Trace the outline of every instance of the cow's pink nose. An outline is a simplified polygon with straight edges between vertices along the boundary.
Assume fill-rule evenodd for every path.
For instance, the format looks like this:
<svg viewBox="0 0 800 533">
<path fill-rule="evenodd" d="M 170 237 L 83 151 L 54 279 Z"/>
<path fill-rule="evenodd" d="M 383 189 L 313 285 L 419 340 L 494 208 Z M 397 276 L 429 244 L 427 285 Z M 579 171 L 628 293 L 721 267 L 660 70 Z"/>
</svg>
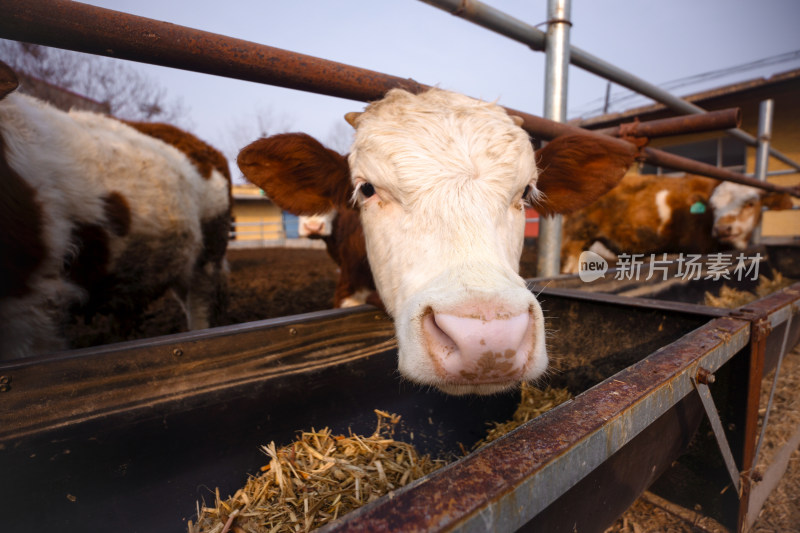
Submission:
<svg viewBox="0 0 800 533">
<path fill-rule="evenodd" d="M 732 231 L 732 225 L 727 225 L 719 224 L 712 227 L 712 236 L 717 237 L 726 237 L 731 235 Z"/>
<path fill-rule="evenodd" d="M 312 234 L 321 233 L 325 224 L 321 221 L 306 221 L 303 225 L 305 230 L 308 234 Z"/>
<path fill-rule="evenodd" d="M 429 312 L 423 319 L 423 331 L 427 346 L 438 373 L 449 383 L 466 383 L 471 384 L 494 383 L 504 383 L 522 378 L 529 355 L 533 347 L 533 320 L 529 313 L 507 316 L 500 315 L 488 320 L 481 317 L 467 317 L 450 314 Z"/>
</svg>

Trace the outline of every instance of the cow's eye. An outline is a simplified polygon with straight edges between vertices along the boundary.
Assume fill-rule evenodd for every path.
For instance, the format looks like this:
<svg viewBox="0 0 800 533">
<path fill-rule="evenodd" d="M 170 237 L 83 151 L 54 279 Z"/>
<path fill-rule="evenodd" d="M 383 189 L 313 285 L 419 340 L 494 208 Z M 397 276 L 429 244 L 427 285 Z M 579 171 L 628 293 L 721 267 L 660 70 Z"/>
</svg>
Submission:
<svg viewBox="0 0 800 533">
<path fill-rule="evenodd" d="M 359 188 L 359 192 L 363 195 L 364 198 L 370 198 L 375 194 L 375 190 L 373 185 L 365 181 Z"/>
<path fill-rule="evenodd" d="M 524 189 L 522 195 L 522 199 L 524 200 L 528 200 L 529 196 L 532 191 L 532 187 L 531 185 L 527 185 Z"/>
</svg>

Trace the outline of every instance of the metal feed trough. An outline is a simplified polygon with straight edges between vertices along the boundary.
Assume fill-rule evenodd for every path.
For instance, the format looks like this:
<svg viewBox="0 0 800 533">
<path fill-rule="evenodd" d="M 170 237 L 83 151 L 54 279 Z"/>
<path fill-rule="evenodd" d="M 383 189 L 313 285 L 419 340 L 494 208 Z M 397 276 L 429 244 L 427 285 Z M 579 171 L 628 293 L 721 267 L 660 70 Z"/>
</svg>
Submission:
<svg viewBox="0 0 800 533">
<path fill-rule="evenodd" d="M 234 492 L 265 462 L 259 445 L 290 442 L 298 430 L 328 426 L 337 432 L 372 432 L 376 408 L 403 415 L 400 437 L 435 455 L 454 455 L 484 436 L 487 422 L 508 420 L 518 399 L 514 396 L 455 398 L 405 383 L 397 375 L 393 327 L 385 316 L 369 308 L 302 315 L 56 354 L 0 365 L 0 500 L 5 510 L 1 531 L 162 531 L 183 529 L 194 514 L 196 501 Z M 485 447 L 326 526 L 327 530 L 396 531 L 486 530 L 595 531 L 604 529 L 648 487 L 674 501 L 702 501 L 704 511 L 731 528 L 745 529 L 781 472 L 778 463 L 758 483 L 749 471 L 756 453 L 758 401 L 762 378 L 800 338 L 798 284 L 731 312 L 699 305 L 708 283 L 584 283 L 570 277 L 531 281 L 543 302 L 551 334 L 549 345 L 561 368 L 547 378 L 547 385 L 567 387 L 576 397 Z M 0 37 L 141 61 L 360 100 L 376 100 L 392 86 L 417 91 L 427 87 L 416 82 L 178 26 L 66 1 L 10 0 L 0 8 Z M 725 179 L 776 188 L 733 173 L 645 149 L 643 158 Z M 798 280 L 798 248 L 768 248 L 765 265 Z M 539 139 L 549 139 L 576 129 L 513 110 L 525 119 L 525 128 Z M 480 2 L 459 2 L 472 7 L 460 15 L 480 14 Z M 696 430 L 709 420 L 716 439 Z M 594 60 L 573 48 L 573 56 L 588 65 Z M 708 128 L 711 116 L 691 126 Z M 666 128 L 674 134 L 688 123 Z"/>
<path fill-rule="evenodd" d="M 223 496 L 234 492 L 267 460 L 259 450 L 261 444 L 290 442 L 298 430 L 328 426 L 337 432 L 372 432 L 376 407 L 403 415 L 400 437 L 435 455 L 454 455 L 484 436 L 488 422 L 510 419 L 518 397 L 451 397 L 402 382 L 397 375 L 392 325 L 384 315 L 368 308 L 322 312 L 55 354 L 0 366 L 3 409 L 0 415 L 0 500 L 6 509 L 3 531 L 91 530 L 150 531 L 180 530 L 193 516 L 197 500 L 211 501 L 216 486 Z M 662 476 L 687 448 L 706 415 L 696 381 L 707 372 L 718 377 L 711 387 L 735 460 L 747 459 L 754 383 L 776 362 L 789 319 L 800 307 L 800 283 L 733 312 L 661 300 L 645 300 L 565 288 L 547 288 L 541 295 L 551 332 L 550 349 L 562 366 L 546 380 L 550 386 L 565 386 L 577 397 L 470 455 L 327 526 L 327 530 L 394 531 L 513 531 L 521 528 L 544 531 L 602 531 L 655 481 L 669 495 L 671 480 Z M 735 528 L 739 510 L 735 489 L 716 496 L 731 480 L 724 467 L 706 478 L 711 499 L 704 508 Z M 703 451 L 710 465 L 721 463 L 716 443 Z M 787 335 L 791 346 L 800 338 L 800 321 L 794 320 Z M 749 386 L 750 394 L 733 394 Z"/>
<path fill-rule="evenodd" d="M 762 378 L 781 365 L 783 356 L 800 341 L 800 283 L 732 310 L 709 307 L 704 304 L 706 292 L 717 297 L 725 285 L 741 290 L 754 291 L 759 282 L 754 279 L 737 280 L 730 272 L 731 281 L 717 276 L 708 268 L 714 261 L 713 255 L 702 258 L 700 271 L 691 277 L 679 272 L 680 263 L 673 255 L 668 270 L 647 280 L 629 279 L 618 270 L 611 269 L 603 279 L 585 282 L 576 275 L 537 280 L 533 285 L 534 290 L 542 290 L 543 297 L 550 295 L 568 296 L 593 301 L 618 302 L 623 305 L 653 309 L 664 308 L 704 314 L 709 317 L 730 317 L 750 322 L 750 341 L 746 356 L 730 366 L 724 385 L 716 384 L 711 388 L 724 389 L 715 403 L 723 422 L 724 435 L 706 436 L 705 442 L 696 443 L 693 453 L 655 485 L 653 489 L 672 500 L 691 507 L 700 501 L 704 510 L 732 529 L 743 530 L 752 525 L 769 493 L 773 490 L 786 468 L 788 455 L 800 445 L 800 427 L 796 428 L 774 457 L 787 456 L 770 464 L 766 472 L 754 473 L 763 434 L 759 435 L 759 410 L 770 412 L 771 404 L 760 404 Z M 743 252 L 743 256 L 760 258 L 759 276 L 774 277 L 777 273 L 794 280 L 800 279 L 800 245 L 792 244 L 756 247 Z M 697 469 L 698 462 L 708 461 L 708 449 L 719 449 L 728 460 Z M 739 492 L 722 490 L 735 478 L 740 478 Z M 693 463 L 695 469 L 687 468 L 687 463 Z"/>
</svg>

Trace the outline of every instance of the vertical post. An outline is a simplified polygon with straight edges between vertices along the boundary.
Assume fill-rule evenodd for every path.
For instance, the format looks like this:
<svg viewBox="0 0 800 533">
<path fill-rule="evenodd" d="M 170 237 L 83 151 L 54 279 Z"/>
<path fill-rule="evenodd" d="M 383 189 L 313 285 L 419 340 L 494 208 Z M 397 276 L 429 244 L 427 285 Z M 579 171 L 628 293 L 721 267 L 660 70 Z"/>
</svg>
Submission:
<svg viewBox="0 0 800 533">
<path fill-rule="evenodd" d="M 605 97 L 603 109 L 603 115 L 608 114 L 610 103 L 611 89 L 612 85 L 610 81 L 607 84 L 606 92 Z"/>
<path fill-rule="evenodd" d="M 758 133 L 754 174 L 755 178 L 761 181 L 766 181 L 768 167 L 770 143 L 772 130 L 773 114 L 773 99 L 768 99 L 760 102 L 759 111 Z M 763 218 L 763 211 L 752 236 L 752 243 L 756 245 L 760 244 Z"/>
<path fill-rule="evenodd" d="M 570 20 L 570 10 L 571 0 L 548 0 L 547 8 L 548 26 L 546 37 L 546 63 L 544 117 L 559 122 L 564 122 L 566 118 L 566 109 L 568 78 L 568 67 L 570 60 L 569 32 L 571 24 Z M 539 229 L 537 272 L 538 277 L 554 276 L 560 273 L 560 262 L 562 219 L 559 214 L 552 217 L 541 217 Z"/>
</svg>

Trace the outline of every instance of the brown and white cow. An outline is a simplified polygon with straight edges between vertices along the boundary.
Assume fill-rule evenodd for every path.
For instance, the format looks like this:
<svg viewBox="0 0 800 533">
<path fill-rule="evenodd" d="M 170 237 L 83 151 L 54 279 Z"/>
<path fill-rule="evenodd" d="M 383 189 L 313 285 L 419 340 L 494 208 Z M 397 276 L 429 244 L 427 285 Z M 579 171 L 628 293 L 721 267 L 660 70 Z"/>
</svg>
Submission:
<svg viewBox="0 0 800 533">
<path fill-rule="evenodd" d="M 574 210 L 602 195 L 616 184 L 633 160 L 633 149 L 585 136 L 560 138 L 535 154 L 528 136 L 501 107 L 437 88 L 417 95 L 396 88 L 358 114 L 348 114 L 348 120 L 357 130 L 348 161 L 302 135 L 285 135 L 258 140 L 242 150 L 237 161 L 245 176 L 272 196 L 274 190 L 292 187 L 303 202 L 288 202 L 283 208 L 313 203 L 309 213 L 322 212 L 351 198 L 360 210 L 368 257 L 380 297 L 396 325 L 400 373 L 414 382 L 431 385 L 453 394 L 497 392 L 540 376 L 548 366 L 542 309 L 518 273 L 525 222 L 524 204 L 532 201 L 543 215 Z"/>
<path fill-rule="evenodd" d="M 299 236 L 315 239 L 321 239 L 325 242 L 328 254 L 339 267 L 339 276 L 334 296 L 334 308 L 352 307 L 368 303 L 382 308 L 375 286 L 367 256 L 363 228 L 361 224 L 358 210 L 349 203 L 327 212 L 313 215 L 300 215 L 298 220 Z M 295 194 L 293 189 L 275 191 L 276 195 L 282 197 Z M 312 137 L 307 142 L 316 142 Z"/>
<path fill-rule="evenodd" d="M 122 122 L 103 115 L 77 111 L 66 113 L 16 91 L 15 73 L 0 63 L 0 358 L 15 358 L 65 348 L 61 328 L 68 310 L 79 304 L 82 312 L 109 311 L 123 317 L 137 316 L 151 300 L 172 289 L 185 308 L 189 329 L 208 327 L 224 298 L 227 268 L 225 260 L 230 214 L 230 176 L 226 160 L 217 151 L 187 133 L 167 125 Z"/>
<path fill-rule="evenodd" d="M 580 254 L 598 241 L 614 254 L 625 253 L 646 254 L 664 252 L 708 253 L 716 250 L 719 244 L 712 238 L 713 212 L 709 205 L 711 195 L 718 182 L 709 178 L 695 177 L 680 178 L 650 175 L 628 175 L 611 191 L 590 205 L 567 216 L 563 224 L 562 259 L 562 273 L 577 273 Z"/>
<path fill-rule="evenodd" d="M 754 229 L 760 218 L 762 205 L 775 209 L 791 208 L 791 200 L 788 194 L 767 193 L 758 189 L 691 175 L 676 177 L 649 175 L 628 175 L 611 191 L 590 205 L 569 215 L 563 223 L 562 273 L 578 273 L 580 253 L 599 243 L 609 252 L 607 259 L 612 259 L 615 254 L 689 253 L 696 254 L 710 253 L 730 248 L 744 249 L 750 241 Z"/>
</svg>

